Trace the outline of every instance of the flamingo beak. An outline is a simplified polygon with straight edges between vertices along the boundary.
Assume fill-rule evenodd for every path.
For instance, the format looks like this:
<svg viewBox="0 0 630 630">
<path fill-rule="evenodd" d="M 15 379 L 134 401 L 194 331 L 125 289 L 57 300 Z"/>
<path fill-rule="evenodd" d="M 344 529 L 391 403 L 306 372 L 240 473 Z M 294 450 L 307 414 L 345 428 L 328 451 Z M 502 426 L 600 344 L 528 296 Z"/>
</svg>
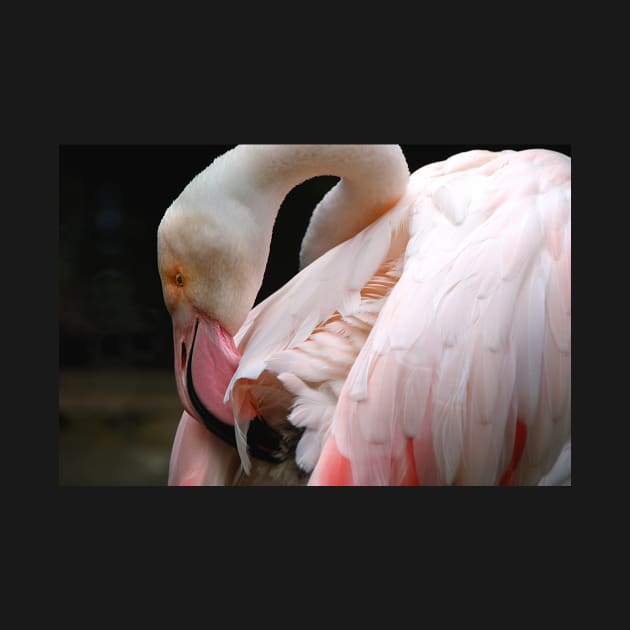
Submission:
<svg viewBox="0 0 630 630">
<path fill-rule="evenodd" d="M 172 314 L 174 337 L 175 371 L 178 392 L 187 414 L 202 424 L 211 432 L 236 448 L 236 437 L 234 427 L 234 416 L 231 404 L 224 402 L 225 392 L 239 364 L 240 356 L 232 337 L 221 325 L 190 306 L 181 304 Z M 248 447 L 252 455 L 270 461 L 282 461 L 286 456 L 282 436 L 270 427 L 262 418 L 258 418 L 256 410 L 249 398 L 244 398 L 240 403 L 239 415 L 252 421 L 247 434 Z M 196 436 L 198 432 L 187 431 L 187 435 Z M 190 417 L 184 425 L 189 426 Z"/>
<path fill-rule="evenodd" d="M 213 432 L 230 442 L 234 440 L 232 427 L 234 420 L 231 405 L 223 402 L 227 387 L 238 365 L 240 357 L 231 335 L 225 331 L 219 323 L 208 318 L 194 308 L 181 306 L 172 314 L 173 323 L 176 383 L 180 398 L 188 414 L 204 424 Z"/>
</svg>

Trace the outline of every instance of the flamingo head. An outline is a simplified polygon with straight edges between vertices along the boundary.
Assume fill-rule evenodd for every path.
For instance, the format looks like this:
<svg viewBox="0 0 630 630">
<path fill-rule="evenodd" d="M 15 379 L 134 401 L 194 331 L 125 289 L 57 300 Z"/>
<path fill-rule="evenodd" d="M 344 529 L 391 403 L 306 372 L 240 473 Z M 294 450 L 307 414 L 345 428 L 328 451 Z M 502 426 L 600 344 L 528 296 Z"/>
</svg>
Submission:
<svg viewBox="0 0 630 630">
<path fill-rule="evenodd" d="M 244 320 L 258 288 L 252 288 L 251 268 L 254 263 L 245 248 L 238 246 L 243 241 L 231 226 L 220 224 L 216 217 L 221 216 L 197 211 L 197 205 L 190 205 L 180 198 L 167 209 L 158 229 L 158 266 L 165 303 L 173 322 L 174 364 L 177 388 L 182 403 L 187 412 L 214 432 L 232 441 L 234 418 L 230 403 L 224 401 L 226 389 L 241 359 L 233 337 Z M 254 409 L 242 410 L 254 416 Z"/>
</svg>

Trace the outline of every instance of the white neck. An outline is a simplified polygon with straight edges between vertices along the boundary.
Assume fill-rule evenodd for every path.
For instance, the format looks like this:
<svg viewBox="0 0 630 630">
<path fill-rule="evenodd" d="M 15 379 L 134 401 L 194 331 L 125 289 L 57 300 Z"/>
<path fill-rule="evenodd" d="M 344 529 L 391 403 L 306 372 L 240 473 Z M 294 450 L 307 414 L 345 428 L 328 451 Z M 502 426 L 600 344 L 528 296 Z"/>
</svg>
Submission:
<svg viewBox="0 0 630 630">
<path fill-rule="evenodd" d="M 301 266 L 308 264 L 329 249 L 355 235 L 394 205 L 406 191 L 410 172 L 401 149 L 396 145 L 241 145 L 221 156 L 191 182 L 181 195 L 205 206 L 216 222 L 218 213 L 222 213 L 227 238 L 238 239 L 249 286 L 238 288 L 243 302 L 238 310 L 241 323 L 253 305 L 264 275 L 275 218 L 284 198 L 290 190 L 307 179 L 322 175 L 338 176 L 342 179 L 326 194 L 313 213 L 300 253 Z M 224 205 L 216 203 L 219 196 L 223 198 Z"/>
<path fill-rule="evenodd" d="M 301 266 L 305 266 L 329 249 L 355 235 L 396 203 L 405 192 L 409 176 L 409 170 L 401 149 L 396 145 L 282 145 L 268 146 L 239 146 L 234 153 L 239 163 L 247 170 L 246 178 L 253 185 L 249 190 L 254 193 L 249 206 L 257 210 L 256 215 L 262 219 L 267 230 L 272 227 L 283 199 L 291 189 L 308 179 L 322 175 L 338 176 L 342 179 L 322 200 L 315 209 L 302 245 Z"/>
</svg>

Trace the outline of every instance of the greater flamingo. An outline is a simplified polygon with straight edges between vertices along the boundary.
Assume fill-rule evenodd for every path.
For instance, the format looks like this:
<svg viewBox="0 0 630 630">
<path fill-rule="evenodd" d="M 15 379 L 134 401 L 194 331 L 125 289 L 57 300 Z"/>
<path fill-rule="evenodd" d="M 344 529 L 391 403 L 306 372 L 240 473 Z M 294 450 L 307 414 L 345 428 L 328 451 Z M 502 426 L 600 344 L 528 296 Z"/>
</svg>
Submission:
<svg viewBox="0 0 630 630">
<path fill-rule="evenodd" d="M 176 382 L 184 410 L 174 441 L 169 476 L 171 485 L 289 484 L 332 485 L 520 485 L 570 483 L 571 283 L 571 159 L 549 150 L 468 151 L 410 173 L 401 148 L 394 145 L 259 145 L 235 147 L 198 174 L 166 211 L 158 230 L 158 264 L 165 302 L 173 320 Z M 265 269 L 275 217 L 286 194 L 303 180 L 320 175 L 335 175 L 341 178 L 316 207 L 301 246 L 299 273 L 282 288 L 252 309 Z"/>
</svg>

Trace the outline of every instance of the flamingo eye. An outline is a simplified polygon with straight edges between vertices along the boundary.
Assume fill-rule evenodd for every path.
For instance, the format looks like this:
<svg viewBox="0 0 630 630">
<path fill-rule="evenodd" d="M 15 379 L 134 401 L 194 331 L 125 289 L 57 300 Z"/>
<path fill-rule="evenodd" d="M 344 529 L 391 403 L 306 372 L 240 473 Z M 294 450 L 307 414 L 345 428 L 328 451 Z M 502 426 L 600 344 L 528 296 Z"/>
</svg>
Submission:
<svg viewBox="0 0 630 630">
<path fill-rule="evenodd" d="M 182 286 L 184 285 L 184 278 L 182 274 L 178 272 L 175 276 L 175 281 L 177 285 L 181 287 Z"/>
</svg>

